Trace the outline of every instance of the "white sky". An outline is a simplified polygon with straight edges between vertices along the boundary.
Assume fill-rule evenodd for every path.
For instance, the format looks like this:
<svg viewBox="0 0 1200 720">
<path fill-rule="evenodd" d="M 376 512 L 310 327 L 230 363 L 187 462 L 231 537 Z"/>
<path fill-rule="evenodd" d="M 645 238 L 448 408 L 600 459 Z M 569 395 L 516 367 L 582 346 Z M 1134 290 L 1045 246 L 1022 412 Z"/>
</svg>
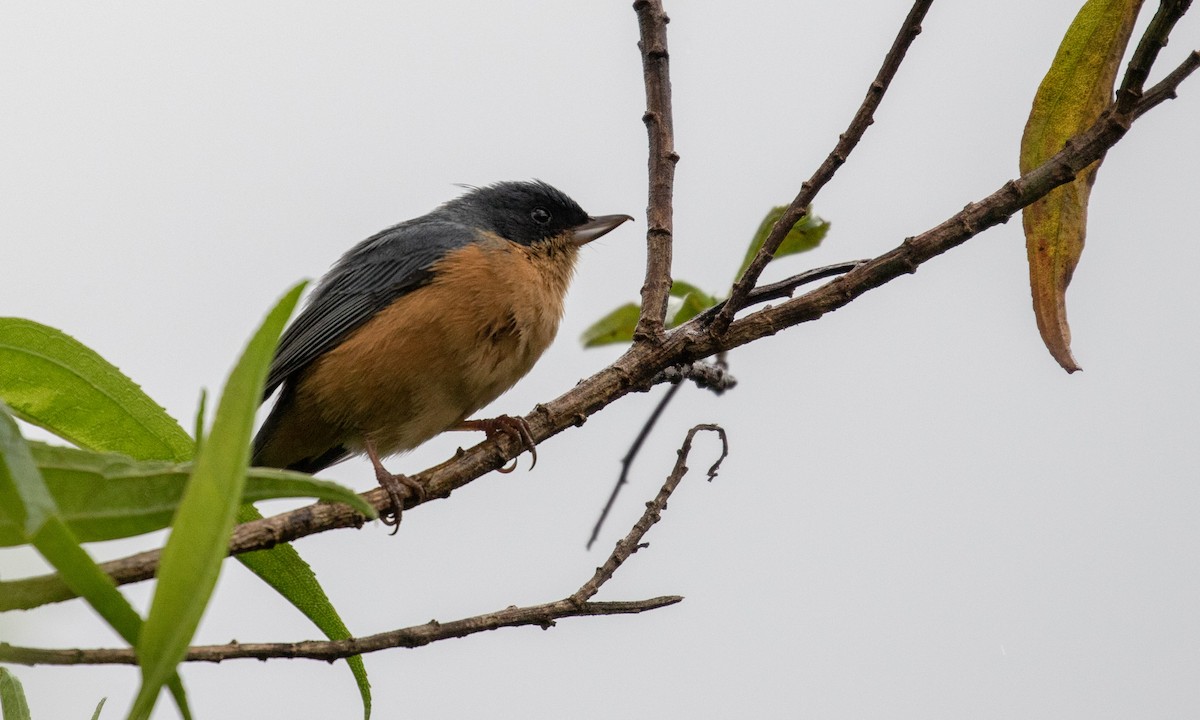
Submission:
<svg viewBox="0 0 1200 720">
<path fill-rule="evenodd" d="M 352 630 L 361 634 L 561 598 L 583 583 L 661 484 L 687 426 L 714 421 L 728 428 L 733 452 L 713 485 L 701 481 L 716 444 L 703 436 L 664 520 L 598 599 L 686 595 L 684 604 L 640 616 L 566 620 L 550 632 L 522 628 L 368 656 L 378 718 L 784 718 L 1077 718 L 1194 717 L 1200 714 L 1200 471 L 1195 209 L 1200 78 L 1190 80 L 1178 99 L 1145 116 L 1105 161 L 1093 197 L 1089 243 L 1068 297 L 1080 374 L 1066 376 L 1041 346 L 1029 306 L 1020 222 L 997 228 L 832 315 L 731 354 L 739 388 L 719 399 L 689 387 L 661 422 L 595 551 L 582 547 L 630 440 L 663 390 L 626 399 L 542 446 L 536 470 L 490 476 L 408 514 L 397 538 L 378 525 L 299 542 Z M 0 24 L 0 235 L 3 251 L 0 314 L 27 317 L 66 330 L 116 363 L 190 428 L 201 386 L 216 390 L 263 312 L 295 279 L 318 276 L 349 246 L 386 225 L 424 213 L 468 184 L 537 177 L 561 187 L 593 214 L 627 212 L 639 218 L 586 250 L 556 346 L 491 412 L 524 413 L 605 365 L 617 350 L 581 351 L 576 338 L 594 318 L 637 295 L 642 279 L 645 185 L 644 103 L 635 17 L 627 2 L 522 2 L 353 4 L 235 3 L 8 4 Z M 791 198 L 849 121 L 910 3 L 851 1 L 668 4 L 677 135 L 676 275 L 721 293 L 764 211 Z M 767 278 L 885 251 L 1012 178 L 1028 104 L 1077 2 L 937 2 L 867 137 L 816 204 L 834 228 L 819 251 L 780 261 Z M 350 672 L 318 662 L 240 662 L 184 669 L 197 717 L 361 717 Z M 311 639 L 317 633 L 239 565 L 228 563 L 198 641 Z M 36 718 L 83 718 L 107 694 L 106 718 L 122 717 L 138 684 L 133 668 L 17 668 Z M 0 617 L 3 641 L 48 646 L 110 646 L 118 643 L 79 602 Z M 410 473 L 446 458 L 466 437 L 455 433 L 388 464 Z M 1185 17 L 1154 78 L 1200 46 L 1198 18 Z M 326 473 L 365 491 L 375 483 L 366 463 L 354 460 Z M 43 572 L 28 551 L 1 552 L 0 576 Z M 144 540 L 95 546 L 102 559 L 127 554 Z M 125 588 L 144 608 L 150 585 Z M 165 701 L 155 717 L 176 717 Z"/>
</svg>

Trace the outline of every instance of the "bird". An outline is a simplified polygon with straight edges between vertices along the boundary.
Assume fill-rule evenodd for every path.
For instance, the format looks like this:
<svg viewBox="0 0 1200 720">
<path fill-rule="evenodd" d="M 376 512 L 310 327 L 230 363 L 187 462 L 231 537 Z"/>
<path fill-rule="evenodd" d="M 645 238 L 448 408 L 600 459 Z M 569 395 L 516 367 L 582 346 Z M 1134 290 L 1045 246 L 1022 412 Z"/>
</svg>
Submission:
<svg viewBox="0 0 1200 720">
<path fill-rule="evenodd" d="M 423 488 L 405 475 L 389 473 L 381 459 L 412 449 L 446 430 L 483 430 L 489 440 L 502 433 L 515 437 L 537 463 L 534 443 L 525 420 L 504 415 L 486 419 L 468 419 L 527 374 L 555 337 L 580 248 L 634 218 L 624 214 L 590 216 L 570 197 L 543 181 L 505 181 L 475 188 L 423 215 L 382 230 L 349 249 L 318 282 L 301 312 L 283 333 L 268 370 L 263 402 L 279 389 L 279 395 L 253 441 L 252 466 L 290 469 L 313 474 L 353 456 L 365 454 L 372 463 L 377 481 L 388 493 L 393 508 L 380 514 L 387 525 L 398 525 L 404 502 L 410 493 L 423 497 Z"/>
</svg>

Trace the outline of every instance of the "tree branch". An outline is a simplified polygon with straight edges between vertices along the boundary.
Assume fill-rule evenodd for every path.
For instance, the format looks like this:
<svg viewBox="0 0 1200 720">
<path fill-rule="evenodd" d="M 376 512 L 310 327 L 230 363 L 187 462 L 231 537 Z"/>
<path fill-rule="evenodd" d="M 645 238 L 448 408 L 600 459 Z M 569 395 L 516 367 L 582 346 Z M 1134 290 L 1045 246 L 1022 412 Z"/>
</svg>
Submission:
<svg viewBox="0 0 1200 720">
<path fill-rule="evenodd" d="M 715 431 L 723 442 L 721 455 L 708 471 L 708 479 L 712 480 L 728 452 L 728 441 L 724 430 L 717 425 L 697 425 L 687 433 L 674 467 L 654 499 L 646 503 L 646 510 L 591 578 L 570 595 L 558 601 L 520 608 L 514 607 L 445 623 L 435 621 L 365 637 L 334 641 L 308 641 L 293 643 L 237 643 L 189 648 L 187 661 L 219 662 L 232 659 L 306 658 L 330 661 L 396 647 L 418 647 L 434 642 L 501 628 L 536 625 L 548 630 L 559 618 L 639 613 L 675 604 L 683 600 L 681 596 L 663 596 L 639 601 L 595 602 L 589 601 L 630 556 L 645 546 L 642 541 L 649 529 L 659 521 L 670 497 L 688 470 L 686 463 L 695 435 L 702 431 Z M 50 649 L 23 647 L 0 643 L 0 661 L 27 665 L 46 664 L 55 665 L 138 664 L 134 649 Z"/>
<path fill-rule="evenodd" d="M 695 383 L 698 388 L 710 390 L 717 396 L 737 386 L 738 381 L 728 370 L 724 362 L 719 359 L 714 363 L 698 361 L 691 363 L 672 366 L 665 368 L 654 376 L 651 380 L 652 384 L 670 383 L 677 387 L 683 380 L 690 380 Z"/>
<path fill-rule="evenodd" d="M 673 187 L 675 166 L 679 159 L 674 147 L 673 123 L 666 29 L 669 19 L 663 9 L 661 0 L 637 0 L 633 6 L 637 14 L 640 32 L 639 48 L 641 52 L 647 105 L 643 120 L 647 128 L 649 143 L 648 167 L 647 256 L 646 274 L 641 293 L 641 314 L 633 336 L 635 342 L 660 342 L 664 332 L 664 324 L 671 281 L 673 230 Z"/>
<path fill-rule="evenodd" d="M 1200 66 L 1200 53 L 1194 53 L 1161 83 L 1126 115 L 1119 114 L 1113 105 L 1087 130 L 1066 143 L 1064 149 L 1030 172 L 1008 183 L 978 203 L 970 203 L 961 211 L 937 226 L 918 236 L 907 238 L 901 245 L 821 287 L 786 303 L 754 313 L 734 323 L 720 349 L 739 346 L 794 325 L 816 319 L 847 304 L 863 294 L 902 275 L 914 273 L 919 265 L 959 245 L 988 228 L 1004 222 L 1020 209 L 1074 178 L 1082 170 L 1101 157 L 1124 136 L 1134 118 L 1141 115 L 1143 103 L 1157 103 L 1173 95 L 1178 84 Z"/>
<path fill-rule="evenodd" d="M 644 424 L 627 452 L 621 459 L 621 470 L 617 480 L 593 528 L 585 547 L 589 551 L 597 538 L 623 487 L 628 481 L 628 476 L 633 460 L 640 451 L 645 441 L 667 406 L 678 392 L 683 384 L 677 382 L 670 387 L 657 404 L 647 420 Z"/>
<path fill-rule="evenodd" d="M 684 598 L 677 596 L 663 596 L 639 601 L 574 603 L 571 598 L 523 608 L 510 607 L 496 612 L 444 623 L 432 621 L 425 624 L 364 637 L 337 641 L 305 641 L 293 643 L 240 643 L 235 641 L 224 645 L 196 646 L 189 649 L 185 660 L 192 662 L 219 662 L 236 659 L 315 659 L 329 662 L 348 657 L 393 648 L 415 648 L 435 642 L 502 628 L 536 625 L 546 629 L 554 626 L 559 618 L 639 613 L 678 603 Z M 133 648 L 57 649 L 32 648 L 0 643 L 0 662 L 28 665 L 59 665 L 138 664 Z"/>
<path fill-rule="evenodd" d="M 1063 150 L 1036 168 L 918 236 L 906 239 L 900 246 L 799 297 L 736 320 L 722 337 L 713 336 L 700 315 L 666 335 L 661 344 L 636 343 L 614 362 L 554 400 L 537 406 L 526 418 L 534 439 L 539 443 L 571 427 L 580 426 L 590 416 L 629 393 L 648 389 L 662 369 L 699 360 L 774 334 L 785 328 L 815 319 L 900 276 L 914 272 L 923 263 L 959 245 L 989 227 L 1006 221 L 1013 213 L 1071 179 L 1120 140 L 1135 119 L 1174 94 L 1179 84 L 1200 67 L 1200 53 L 1192 53 L 1180 66 L 1157 84 L 1125 115 L 1111 108 L 1090 128 L 1068 142 Z M 231 554 L 259 550 L 314 533 L 342 527 L 360 527 L 365 519 L 344 505 L 318 504 L 238 526 L 231 541 Z M 523 450 L 516 441 L 506 436 L 483 442 L 414 477 L 425 486 L 430 500 L 446 496 L 478 477 L 503 465 L 509 457 Z M 23 609 L 76 597 L 56 576 L 50 575 L 0 583 L 0 610 Z M 101 565 L 120 584 L 151 578 L 157 566 L 157 550 Z M 378 488 L 362 495 L 377 508 L 389 507 L 384 490 Z M 420 504 L 414 499 L 407 500 L 406 509 Z"/>
<path fill-rule="evenodd" d="M 780 281 L 754 288 L 747 296 L 743 308 L 782 298 L 791 298 L 798 287 L 820 280 L 844 274 L 869 261 L 864 259 L 844 262 L 808 270 Z M 724 309 L 725 301 L 705 311 L 698 316 L 700 322 L 706 322 Z"/>
<path fill-rule="evenodd" d="M 1144 94 L 1141 100 L 1133 109 L 1131 115 L 1134 120 L 1163 102 L 1177 97 L 1176 92 L 1178 85 L 1200 66 L 1200 49 L 1189 54 L 1180 65 Z"/>
<path fill-rule="evenodd" d="M 1117 111 L 1123 113 L 1129 113 L 1142 96 L 1144 84 L 1161 49 L 1166 46 L 1168 37 L 1174 26 L 1190 6 L 1191 0 L 1161 0 L 1159 7 L 1149 24 L 1127 66 L 1126 72 L 1117 94 Z"/>
<path fill-rule="evenodd" d="M 915 0 L 865 97 L 847 129 L 840 137 L 834 148 L 810 178 L 801 185 L 800 191 L 773 227 L 753 260 L 733 286 L 728 300 L 712 320 L 712 332 L 718 336 L 727 330 L 735 314 L 746 306 L 747 299 L 765 267 L 771 260 L 790 230 L 805 214 L 818 193 L 846 160 L 867 129 L 874 121 L 873 115 L 901 64 L 910 45 L 921 32 L 921 23 L 933 0 Z"/>
<path fill-rule="evenodd" d="M 714 424 L 699 424 L 690 429 L 677 453 L 677 461 L 667 479 L 654 499 L 646 504 L 646 510 L 625 538 L 621 539 L 604 564 L 596 569 L 594 576 L 570 597 L 574 602 L 583 603 L 596 594 L 601 586 L 610 579 L 623 562 L 641 547 L 640 542 L 645 533 L 660 520 L 668 500 L 688 470 L 686 463 L 695 435 L 703 430 L 717 433 L 722 443 L 722 452 L 706 473 L 710 481 L 715 477 L 720 465 L 729 453 L 727 434 L 723 428 Z"/>
</svg>

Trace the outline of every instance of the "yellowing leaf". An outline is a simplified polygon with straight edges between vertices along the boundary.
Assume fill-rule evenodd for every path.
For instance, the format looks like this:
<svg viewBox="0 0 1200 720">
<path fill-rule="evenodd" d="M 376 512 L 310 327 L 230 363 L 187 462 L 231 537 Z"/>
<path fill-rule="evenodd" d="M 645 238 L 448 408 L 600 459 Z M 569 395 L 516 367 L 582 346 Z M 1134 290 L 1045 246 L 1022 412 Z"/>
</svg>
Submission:
<svg viewBox="0 0 1200 720">
<path fill-rule="evenodd" d="M 1091 126 L 1111 102 L 1114 80 L 1142 0 L 1088 0 L 1075 18 L 1035 96 L 1021 144 L 1020 170 L 1025 174 L 1062 150 L 1067 140 Z M 1070 350 L 1070 331 L 1066 316 L 1065 293 L 1083 249 L 1086 232 L 1087 203 L 1100 161 L 1096 162 L 1075 178 L 1024 209 L 1023 216 L 1035 316 L 1041 336 L 1051 354 L 1068 373 L 1080 369 Z"/>
</svg>

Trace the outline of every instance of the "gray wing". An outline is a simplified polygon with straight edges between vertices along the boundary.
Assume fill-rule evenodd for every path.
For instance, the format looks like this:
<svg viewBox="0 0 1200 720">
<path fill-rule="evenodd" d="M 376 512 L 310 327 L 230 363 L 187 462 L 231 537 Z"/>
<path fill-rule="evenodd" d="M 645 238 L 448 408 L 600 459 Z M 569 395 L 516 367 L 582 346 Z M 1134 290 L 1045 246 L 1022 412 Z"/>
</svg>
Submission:
<svg viewBox="0 0 1200 720">
<path fill-rule="evenodd" d="M 264 393 L 264 401 L 282 383 L 336 345 L 351 332 L 400 297 L 429 282 L 432 275 L 431 267 L 448 252 L 471 243 L 477 235 L 473 229 L 453 222 L 424 218 L 419 218 L 385 230 L 364 241 L 346 253 L 320 282 L 301 313 L 283 334 L 270 367 Z"/>
</svg>

